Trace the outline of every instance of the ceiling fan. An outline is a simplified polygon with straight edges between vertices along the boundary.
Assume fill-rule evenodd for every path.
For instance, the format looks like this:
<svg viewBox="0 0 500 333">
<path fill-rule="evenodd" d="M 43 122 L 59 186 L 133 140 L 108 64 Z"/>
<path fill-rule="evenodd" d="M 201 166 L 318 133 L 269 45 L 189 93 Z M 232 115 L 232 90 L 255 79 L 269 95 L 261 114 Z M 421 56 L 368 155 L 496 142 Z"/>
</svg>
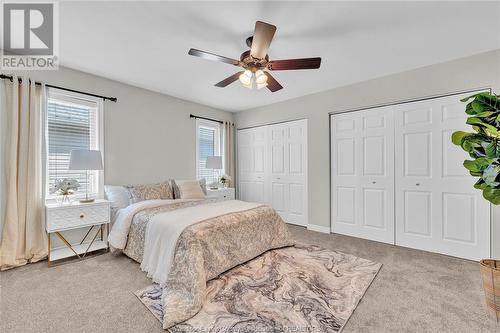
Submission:
<svg viewBox="0 0 500 333">
<path fill-rule="evenodd" d="M 276 30 L 276 26 L 260 21 L 256 21 L 254 35 L 246 39 L 246 44 L 251 49 L 242 53 L 239 60 L 229 58 L 215 54 L 191 48 L 188 53 L 190 55 L 200 57 L 205 59 L 227 63 L 244 69 L 215 84 L 216 87 L 225 87 L 239 79 L 244 86 L 251 89 L 255 86 L 259 89 L 266 87 L 272 92 L 278 91 L 283 88 L 267 71 L 284 70 L 315 69 L 320 67 L 321 61 L 321 57 L 280 60 L 269 60 L 267 53 Z"/>
</svg>

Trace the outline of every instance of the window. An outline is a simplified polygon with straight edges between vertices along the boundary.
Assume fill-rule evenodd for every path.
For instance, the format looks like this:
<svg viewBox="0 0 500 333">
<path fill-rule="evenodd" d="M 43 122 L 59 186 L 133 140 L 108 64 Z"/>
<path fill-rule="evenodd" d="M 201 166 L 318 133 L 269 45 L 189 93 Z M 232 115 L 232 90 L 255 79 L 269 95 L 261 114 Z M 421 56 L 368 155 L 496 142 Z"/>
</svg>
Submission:
<svg viewBox="0 0 500 333">
<path fill-rule="evenodd" d="M 222 156 L 221 133 L 220 123 L 198 119 L 197 122 L 197 147 L 196 151 L 197 161 L 197 179 L 205 178 L 208 184 L 216 181 L 222 170 L 206 169 L 206 162 L 208 156 Z"/>
<path fill-rule="evenodd" d="M 77 179 L 81 186 L 75 194 L 80 197 L 88 189 L 89 194 L 100 196 L 103 192 L 103 171 L 89 171 L 88 183 L 85 171 L 68 170 L 71 149 L 83 149 L 100 150 L 103 155 L 103 133 L 102 100 L 79 94 L 66 92 L 51 88 L 48 92 L 47 107 L 47 157 L 46 161 L 47 171 L 47 197 L 51 196 L 48 192 L 49 187 L 58 179 L 71 178 Z"/>
</svg>

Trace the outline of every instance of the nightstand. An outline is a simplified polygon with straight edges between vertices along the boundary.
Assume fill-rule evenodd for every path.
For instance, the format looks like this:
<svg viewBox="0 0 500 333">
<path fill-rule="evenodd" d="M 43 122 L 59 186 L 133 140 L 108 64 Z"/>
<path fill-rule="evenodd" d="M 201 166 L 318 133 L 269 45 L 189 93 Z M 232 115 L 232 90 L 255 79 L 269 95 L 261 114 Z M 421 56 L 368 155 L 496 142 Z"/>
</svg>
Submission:
<svg viewBox="0 0 500 333">
<path fill-rule="evenodd" d="M 216 201 L 234 200 L 235 198 L 235 189 L 233 188 L 220 188 L 218 189 L 207 189 L 207 197 L 211 198 L 215 198 L 218 200 Z"/>
<path fill-rule="evenodd" d="M 95 202 L 89 203 L 85 203 L 75 202 L 71 204 L 63 205 L 55 203 L 47 203 L 45 207 L 46 221 L 46 231 L 48 235 L 48 267 L 54 261 L 74 256 L 81 258 L 85 257 L 87 253 L 103 249 L 108 249 L 107 236 L 109 232 L 110 212 L 110 203 L 106 200 L 96 200 Z M 89 228 L 82 240 L 77 244 L 70 244 L 60 232 L 82 228 Z M 53 233 L 63 242 L 65 246 L 53 249 L 51 246 L 51 237 Z"/>
</svg>

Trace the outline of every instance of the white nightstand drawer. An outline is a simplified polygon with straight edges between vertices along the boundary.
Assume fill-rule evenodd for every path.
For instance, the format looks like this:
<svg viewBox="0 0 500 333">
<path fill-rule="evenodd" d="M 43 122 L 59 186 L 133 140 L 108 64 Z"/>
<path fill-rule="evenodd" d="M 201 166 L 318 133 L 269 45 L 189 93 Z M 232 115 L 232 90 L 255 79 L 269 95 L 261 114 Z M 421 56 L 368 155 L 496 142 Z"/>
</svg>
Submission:
<svg viewBox="0 0 500 333">
<path fill-rule="evenodd" d="M 212 189 L 208 189 L 207 192 L 207 196 L 210 198 L 215 198 L 218 200 L 216 201 L 234 200 L 235 198 L 235 193 L 234 188 L 221 188 L 216 190 Z"/>
<path fill-rule="evenodd" d="M 82 205 L 63 207 L 47 210 L 47 217 L 46 221 L 47 225 L 47 231 L 50 232 L 81 227 L 98 223 L 103 223 L 109 221 L 109 204 L 102 204 L 100 205 Z"/>
</svg>

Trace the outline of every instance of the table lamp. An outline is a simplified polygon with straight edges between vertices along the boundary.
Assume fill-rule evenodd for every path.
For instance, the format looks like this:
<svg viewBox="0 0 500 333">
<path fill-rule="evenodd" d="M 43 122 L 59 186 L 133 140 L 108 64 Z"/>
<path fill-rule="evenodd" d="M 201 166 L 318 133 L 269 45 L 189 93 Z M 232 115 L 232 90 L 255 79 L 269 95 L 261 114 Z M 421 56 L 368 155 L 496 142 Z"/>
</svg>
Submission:
<svg viewBox="0 0 500 333">
<path fill-rule="evenodd" d="M 214 177 L 216 172 L 215 170 L 221 170 L 222 168 L 222 157 L 220 156 L 208 156 L 207 158 L 205 167 L 208 169 L 213 169 L 214 171 Z M 209 188 L 213 189 L 217 189 L 219 187 L 213 185 Z M 214 183 L 218 184 L 218 180 Z"/>
<path fill-rule="evenodd" d="M 81 203 L 87 203 L 94 202 L 94 198 L 89 198 L 88 193 L 89 181 L 88 183 L 89 174 L 88 170 L 103 170 L 102 156 L 100 150 L 72 150 L 70 156 L 70 161 L 69 165 L 68 170 L 85 170 L 86 174 L 86 180 L 87 182 L 85 198 L 80 200 Z"/>
</svg>

